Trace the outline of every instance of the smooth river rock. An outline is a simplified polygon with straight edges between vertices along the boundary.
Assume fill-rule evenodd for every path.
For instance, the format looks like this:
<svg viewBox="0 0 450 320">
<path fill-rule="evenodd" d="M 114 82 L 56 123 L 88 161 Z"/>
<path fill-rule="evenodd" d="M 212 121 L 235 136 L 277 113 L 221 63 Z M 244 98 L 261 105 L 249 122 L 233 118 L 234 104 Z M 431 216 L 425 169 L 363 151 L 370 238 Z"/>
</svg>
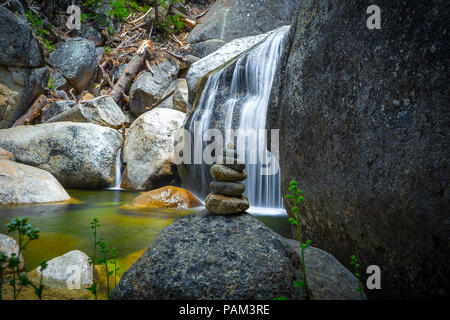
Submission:
<svg viewBox="0 0 450 320">
<path fill-rule="evenodd" d="M 237 181 L 242 181 L 246 179 L 247 177 L 245 170 L 239 171 L 236 170 L 223 165 L 216 164 L 211 167 L 210 172 L 214 180 L 219 181 L 228 181 L 232 182 Z"/>
<path fill-rule="evenodd" d="M 283 239 L 251 215 L 247 214 L 228 216 L 216 216 L 203 212 L 178 219 L 159 234 L 146 251 L 130 269 L 124 273 L 118 285 L 112 293 L 112 298 L 117 300 L 174 299 L 202 300 L 209 299 L 250 300 L 269 300 L 284 296 L 290 299 L 298 299 L 301 295 L 299 290 L 292 285 L 298 278 L 297 269 L 301 266 L 297 254 Z"/>
<path fill-rule="evenodd" d="M 176 167 L 174 163 L 174 137 L 175 131 L 179 129 L 183 123 L 185 117 L 185 113 L 171 109 L 157 108 L 145 113 L 135 120 L 129 130 L 124 144 L 123 155 L 123 161 L 126 165 L 122 179 L 122 188 L 130 190 L 146 191 L 168 185 L 176 184 L 179 180 Z"/>
<path fill-rule="evenodd" d="M 38 273 L 43 275 L 43 281 L 45 285 L 67 287 L 69 286 L 75 289 L 87 288 L 91 286 L 93 282 L 93 272 L 92 267 L 89 263 L 90 258 L 83 252 L 78 250 L 74 250 L 55 258 L 47 262 L 47 268 L 42 271 L 39 266 L 36 270 Z"/>
<path fill-rule="evenodd" d="M 70 197 L 61 185 L 52 174 L 44 170 L 20 163 L 7 160 L 0 160 L 0 205 L 23 204 L 43 203 L 52 202 L 58 202 L 70 200 Z"/>
<path fill-rule="evenodd" d="M 381 267 L 382 290 L 367 290 L 369 298 L 400 299 L 425 299 L 450 296 L 450 226 L 449 203 L 450 195 L 448 161 L 449 157 L 450 122 L 448 85 L 450 74 L 447 69 L 449 53 L 448 1 L 399 1 L 381 0 L 374 3 L 381 8 L 381 30 L 369 30 L 366 24 L 368 3 L 360 1 L 303 0 L 297 11 L 274 82 L 269 105 L 267 129 L 279 129 L 280 159 L 282 193 L 287 194 L 290 180 L 296 179 L 305 196 L 303 218 L 306 227 L 305 234 L 315 245 L 328 251 L 347 267 L 351 268 L 349 257 L 354 253 L 363 263 L 364 267 L 374 264 Z M 286 201 L 286 208 L 289 214 L 294 203 Z M 369 276 L 362 271 L 362 282 Z"/>
<path fill-rule="evenodd" d="M 215 193 L 227 196 L 239 196 L 244 193 L 245 189 L 245 185 L 241 183 L 237 182 L 214 181 L 213 181 L 210 183 L 210 187 L 214 190 Z"/>
<path fill-rule="evenodd" d="M 246 211 L 249 207 L 249 201 L 245 195 L 230 197 L 212 193 L 207 196 L 205 200 L 205 206 L 208 211 L 215 214 L 220 215 L 225 215 L 241 213 Z"/>
<path fill-rule="evenodd" d="M 114 185 L 115 160 L 117 152 L 123 141 L 121 134 L 113 129 L 93 124 L 68 122 L 59 122 L 46 124 L 23 126 L 0 130 L 0 146 L 13 153 L 17 161 L 51 172 L 59 182 L 66 188 L 75 188 L 92 189 L 110 187 Z"/>
<path fill-rule="evenodd" d="M 182 188 L 170 186 L 165 187 L 161 188 L 144 193 L 140 195 L 133 200 L 131 204 L 132 207 L 141 209 L 152 208 L 177 208 L 184 209 L 197 207 L 202 206 L 202 202 L 193 195 L 188 191 Z"/>
</svg>

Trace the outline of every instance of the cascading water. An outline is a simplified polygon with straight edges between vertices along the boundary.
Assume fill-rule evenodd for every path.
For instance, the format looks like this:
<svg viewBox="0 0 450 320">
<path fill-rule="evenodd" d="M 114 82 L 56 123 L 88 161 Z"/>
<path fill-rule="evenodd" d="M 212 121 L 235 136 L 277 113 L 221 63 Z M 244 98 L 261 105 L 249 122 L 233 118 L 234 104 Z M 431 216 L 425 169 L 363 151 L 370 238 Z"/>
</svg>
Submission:
<svg viewBox="0 0 450 320">
<path fill-rule="evenodd" d="M 122 174 L 122 165 L 121 154 L 122 150 L 123 149 L 119 148 L 116 155 L 115 164 L 115 183 L 113 187 L 109 188 L 109 190 L 122 190 L 121 186 Z"/>
<path fill-rule="evenodd" d="M 235 129 L 257 132 L 265 128 L 267 111 L 271 89 L 276 70 L 289 29 L 289 25 L 273 31 L 266 39 L 250 50 L 209 76 L 194 111 L 189 118 L 186 125 L 192 136 L 205 133 L 209 129 L 219 129 L 225 136 L 229 129 Z M 248 177 L 245 182 L 246 188 L 245 193 L 251 205 L 250 212 L 259 213 L 269 212 L 274 213 L 283 213 L 284 209 L 280 185 L 280 176 L 277 160 L 267 150 L 266 145 L 247 137 L 245 141 L 245 158 Z M 203 199 L 211 192 L 209 184 L 212 179 L 209 173 L 210 165 L 203 163 L 184 165 L 180 171 L 184 187 Z M 262 170 L 269 166 L 275 167 L 277 174 L 261 175 Z M 259 160 L 249 164 L 249 159 L 254 159 L 259 150 Z M 199 140 L 203 151 L 208 144 L 204 141 Z M 195 151 L 196 146 L 196 140 L 191 147 Z M 268 162 L 261 163 L 264 158 Z"/>
</svg>

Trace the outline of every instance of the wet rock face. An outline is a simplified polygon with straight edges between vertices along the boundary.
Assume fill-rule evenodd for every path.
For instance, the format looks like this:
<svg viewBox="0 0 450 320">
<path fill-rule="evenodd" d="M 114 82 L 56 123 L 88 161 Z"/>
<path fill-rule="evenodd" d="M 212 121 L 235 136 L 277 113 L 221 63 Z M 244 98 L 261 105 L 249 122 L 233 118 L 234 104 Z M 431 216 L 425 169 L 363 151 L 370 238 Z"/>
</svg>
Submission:
<svg viewBox="0 0 450 320">
<path fill-rule="evenodd" d="M 0 160 L 0 204 L 27 204 L 53 202 L 57 202 L 70 200 L 70 197 L 53 175 L 46 171 L 23 164 L 7 160 Z"/>
<path fill-rule="evenodd" d="M 238 38 L 257 35 L 267 32 L 280 26 L 290 24 L 294 15 L 296 9 L 300 1 L 298 0 L 268 0 L 250 1 L 229 0 L 225 1 L 216 1 L 205 16 L 201 20 L 201 24 L 197 25 L 189 34 L 186 40 L 193 45 L 195 54 L 200 57 L 204 57 L 211 52 L 219 48 L 225 43 Z"/>
<path fill-rule="evenodd" d="M 202 202 L 193 195 L 188 191 L 184 189 L 176 187 L 170 186 L 165 187 L 150 191 L 146 193 L 142 194 L 134 199 L 131 204 L 132 207 L 145 209 L 146 208 L 177 208 L 184 209 L 197 207 L 202 206 Z"/>
<path fill-rule="evenodd" d="M 269 31 L 268 33 L 236 39 L 225 45 L 218 50 L 203 58 L 191 65 L 186 76 L 189 92 L 189 102 L 192 104 L 199 88 L 199 81 L 206 76 L 212 71 L 228 62 L 265 39 L 270 33 Z M 230 78 L 232 77 L 233 68 L 229 68 L 231 73 Z"/>
<path fill-rule="evenodd" d="M 121 134 L 113 129 L 91 124 L 68 122 L 59 122 L 29 126 L 20 126 L 0 131 L 0 147 L 4 148 L 13 153 L 17 161 L 31 165 L 50 172 L 65 188 L 86 188 L 90 189 L 110 187 L 114 185 L 114 168 L 117 151 L 123 142 Z"/>
<path fill-rule="evenodd" d="M 359 1 L 317 1 L 307 0 L 299 7 L 274 84 L 268 117 L 268 128 L 280 130 L 280 150 L 284 150 L 280 160 L 283 193 L 287 194 L 288 182 L 295 178 L 305 193 L 304 211 L 302 217 L 306 223 L 306 232 L 313 244 L 330 252 L 349 268 L 350 255 L 356 254 L 365 266 L 376 264 L 382 268 L 382 290 L 367 291 L 369 297 L 422 298 L 450 294 L 450 223 L 448 213 L 448 152 L 447 143 L 449 135 L 448 88 L 449 78 L 444 66 L 448 55 L 447 25 L 444 20 L 449 11 L 447 1 L 414 1 L 400 2 L 383 0 L 376 3 L 382 10 L 382 30 L 369 30 L 366 25 L 367 5 Z M 289 213 L 292 203 L 285 202 Z"/>
<path fill-rule="evenodd" d="M 255 218 L 247 214 L 228 216 L 215 216 L 204 214 L 192 215 L 177 220 L 161 232 L 144 254 L 123 276 L 112 294 L 114 299 L 243 299 L 251 300 L 272 299 L 284 296 L 297 300 L 301 293 L 293 285 L 296 275 L 295 270 L 300 266 L 298 257 L 290 246 L 279 236 Z"/>
</svg>

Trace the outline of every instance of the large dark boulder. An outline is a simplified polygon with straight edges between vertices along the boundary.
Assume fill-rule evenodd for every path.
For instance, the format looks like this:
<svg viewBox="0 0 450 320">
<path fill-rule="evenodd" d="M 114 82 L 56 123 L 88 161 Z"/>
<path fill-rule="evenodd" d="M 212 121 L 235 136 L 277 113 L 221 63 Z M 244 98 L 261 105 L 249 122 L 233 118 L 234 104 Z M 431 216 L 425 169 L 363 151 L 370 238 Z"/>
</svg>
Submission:
<svg viewBox="0 0 450 320">
<path fill-rule="evenodd" d="M 227 42 L 239 38 L 258 35 L 269 31 L 281 26 L 290 24 L 295 11 L 300 0 L 261 0 L 257 1 L 251 0 L 217 0 L 201 20 L 201 24 L 197 24 L 187 37 L 187 41 L 193 44 L 194 53 L 196 56 L 203 57 L 223 46 Z"/>
<path fill-rule="evenodd" d="M 304 209 L 301 213 L 306 225 L 306 233 L 314 245 L 329 251 L 348 267 L 351 254 L 357 254 L 364 268 L 375 263 L 381 267 L 382 290 L 368 290 L 369 297 L 388 298 L 427 298 L 450 295 L 450 232 L 448 170 L 449 148 L 449 78 L 445 68 L 449 64 L 448 34 L 449 1 L 403 1 L 381 0 L 376 3 L 381 9 L 381 30 L 369 30 L 366 25 L 368 3 L 359 1 L 304 0 L 299 7 L 274 84 L 268 118 L 268 128 L 280 128 L 280 150 L 290 150 L 281 153 L 282 187 L 285 195 L 291 179 L 297 179 L 305 195 Z M 293 205 L 287 202 L 288 213 Z"/>
<path fill-rule="evenodd" d="M 68 82 L 75 88 L 80 91 L 87 87 L 96 72 L 97 66 L 97 58 L 95 46 L 93 42 L 86 39 L 77 37 L 78 38 L 71 38 L 64 42 L 57 45 L 57 47 L 53 53 L 49 57 L 49 64 L 61 73 Z"/>
<path fill-rule="evenodd" d="M 111 295 L 116 299 L 270 299 L 286 296 L 290 299 L 297 299 L 302 295 L 293 284 L 297 276 L 300 265 L 296 252 L 279 236 L 249 214 L 226 216 L 209 215 L 204 213 L 187 216 L 176 221 L 161 232 L 142 256 L 123 276 Z"/>
<path fill-rule="evenodd" d="M 26 17 L 19 13 L 16 14 L 9 10 L 4 6 L 0 6 L 0 65 L 6 66 L 23 67 L 40 67 L 43 63 L 43 55 L 37 40 L 28 24 Z M 18 5 L 21 12 L 24 9 Z"/>
</svg>

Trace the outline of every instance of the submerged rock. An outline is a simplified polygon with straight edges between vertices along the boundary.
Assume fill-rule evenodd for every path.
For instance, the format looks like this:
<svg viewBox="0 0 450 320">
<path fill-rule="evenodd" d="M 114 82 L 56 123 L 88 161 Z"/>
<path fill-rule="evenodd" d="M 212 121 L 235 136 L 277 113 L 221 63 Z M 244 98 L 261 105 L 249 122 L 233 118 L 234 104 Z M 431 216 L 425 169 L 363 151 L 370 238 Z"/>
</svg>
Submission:
<svg viewBox="0 0 450 320">
<path fill-rule="evenodd" d="M 157 108 L 142 115 L 134 121 L 128 132 L 124 145 L 123 154 L 123 161 L 126 165 L 122 179 L 122 188 L 130 190 L 134 190 L 145 191 L 161 187 L 165 185 L 178 183 L 179 180 L 174 162 L 174 137 L 175 131 L 179 129 L 183 123 L 185 116 L 182 112 L 170 109 Z"/>
<path fill-rule="evenodd" d="M 98 97 L 75 105 L 63 112 L 47 120 L 46 123 L 67 121 L 76 122 L 85 122 L 97 124 L 102 126 L 109 127 L 116 129 L 120 128 L 126 120 L 126 117 L 120 108 L 111 97 L 108 96 L 104 97 Z"/>
<path fill-rule="evenodd" d="M 197 207 L 202 206 L 202 202 L 193 195 L 188 191 L 184 189 L 176 187 L 171 186 L 167 186 L 162 188 L 150 191 L 140 195 L 132 201 L 131 206 L 137 208 L 143 209 L 148 208 L 180 208 L 184 209 Z"/>
<path fill-rule="evenodd" d="M 212 193 L 214 194 L 209 194 L 205 200 L 205 206 L 208 211 L 214 214 L 220 215 L 235 214 L 245 212 L 249 207 L 249 202 L 246 196 L 242 195 L 231 197 Z"/>
<path fill-rule="evenodd" d="M 45 285 L 56 286 L 71 287 L 74 289 L 78 289 L 90 287 L 93 282 L 93 272 L 92 267 L 89 263 L 90 258 L 84 253 L 78 250 L 74 250 L 55 258 L 47 262 L 47 268 L 42 271 L 39 266 L 36 270 L 38 273 L 43 275 L 43 281 Z"/>
<path fill-rule="evenodd" d="M 0 253 L 3 252 L 9 259 L 13 253 L 17 256 L 19 252 L 19 246 L 16 240 L 11 237 L 8 236 L 3 234 L 0 234 Z M 24 259 L 22 253 L 19 258 L 20 264 L 19 263 L 19 268 L 20 270 L 24 270 Z M 15 270 L 12 270 L 6 267 L 8 262 L 4 262 L 6 263 L 3 263 L 3 272 L 6 273 L 15 272 Z"/>
<path fill-rule="evenodd" d="M 70 197 L 58 181 L 49 172 L 23 164 L 6 160 L 0 160 L 0 204 L 27 204 L 52 202 L 69 201 Z"/>
<path fill-rule="evenodd" d="M 8 129 L 0 130 L 0 146 L 12 152 L 15 156 L 17 161 L 46 170 L 54 175 L 57 180 L 66 188 L 86 188 L 90 189 L 110 187 L 114 185 L 114 175 L 115 159 L 117 152 L 123 141 L 121 134 L 116 130 L 92 124 L 65 122 L 15 127 Z"/>
<path fill-rule="evenodd" d="M 294 285 L 294 280 L 299 280 L 297 270 L 300 266 L 300 261 L 292 248 L 279 236 L 255 218 L 248 214 L 228 216 L 215 216 L 204 213 L 188 216 L 177 220 L 161 232 L 146 251 L 130 269 L 125 272 L 112 294 L 113 299 L 210 299 L 251 300 L 272 299 L 284 296 L 290 299 L 300 298 L 300 292 Z"/>
</svg>

